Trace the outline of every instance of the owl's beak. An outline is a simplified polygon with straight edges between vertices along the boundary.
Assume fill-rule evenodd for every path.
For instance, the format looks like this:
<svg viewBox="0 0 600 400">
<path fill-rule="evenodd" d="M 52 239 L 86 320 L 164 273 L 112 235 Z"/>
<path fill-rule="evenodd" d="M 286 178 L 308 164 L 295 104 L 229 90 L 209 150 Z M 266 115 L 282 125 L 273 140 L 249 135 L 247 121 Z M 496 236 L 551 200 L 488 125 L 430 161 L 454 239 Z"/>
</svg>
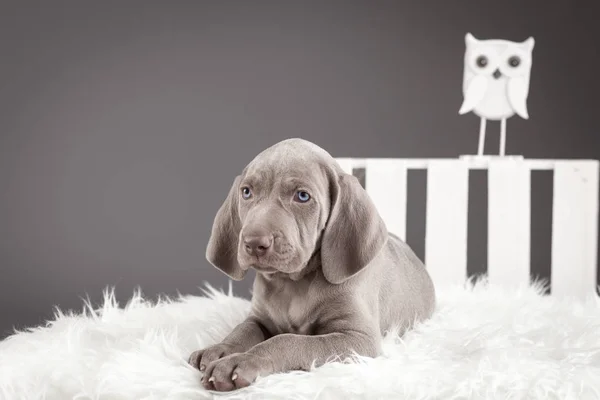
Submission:
<svg viewBox="0 0 600 400">
<path fill-rule="evenodd" d="M 495 79 L 499 79 L 502 75 L 502 74 L 499 69 L 497 69 L 492 73 L 494 74 L 492 74 Z"/>
</svg>

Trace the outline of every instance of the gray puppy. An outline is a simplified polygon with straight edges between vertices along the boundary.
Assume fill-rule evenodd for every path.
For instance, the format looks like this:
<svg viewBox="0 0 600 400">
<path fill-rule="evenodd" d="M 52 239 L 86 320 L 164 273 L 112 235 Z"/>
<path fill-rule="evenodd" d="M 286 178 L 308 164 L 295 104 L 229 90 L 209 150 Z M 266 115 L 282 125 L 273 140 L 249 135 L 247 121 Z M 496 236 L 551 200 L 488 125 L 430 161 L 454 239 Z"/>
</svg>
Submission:
<svg viewBox="0 0 600 400">
<path fill-rule="evenodd" d="M 405 242 L 389 232 L 369 196 L 355 177 L 344 172 L 331 155 L 313 143 L 300 139 L 287 139 L 261 152 L 235 179 L 226 200 L 217 212 L 206 253 L 209 262 L 235 280 L 242 280 L 250 267 L 256 270 L 250 315 L 219 344 L 194 352 L 189 359 L 190 364 L 203 371 L 202 384 L 208 390 L 228 391 L 248 386 L 259 376 L 294 370 L 307 370 L 335 358 L 342 360 L 354 354 L 370 357 L 380 356 L 382 336 L 390 329 L 399 328 L 401 333 L 432 315 L 436 303 L 434 286 L 423 264 Z"/>
</svg>

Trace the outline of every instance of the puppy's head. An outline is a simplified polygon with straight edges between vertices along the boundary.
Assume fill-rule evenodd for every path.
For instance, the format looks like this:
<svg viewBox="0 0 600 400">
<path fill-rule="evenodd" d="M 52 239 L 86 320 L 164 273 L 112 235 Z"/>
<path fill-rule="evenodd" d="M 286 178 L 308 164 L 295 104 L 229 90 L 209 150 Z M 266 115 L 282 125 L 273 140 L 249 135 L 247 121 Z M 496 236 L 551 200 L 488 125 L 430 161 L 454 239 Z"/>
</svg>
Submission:
<svg viewBox="0 0 600 400">
<path fill-rule="evenodd" d="M 320 258 L 323 273 L 328 281 L 335 284 L 343 282 L 367 266 L 382 248 L 387 239 L 387 229 L 370 198 L 354 176 L 344 173 L 329 153 L 312 143 L 301 139 L 289 139 L 278 143 L 259 154 L 235 180 L 225 201 L 218 211 L 214 221 L 206 253 L 208 261 L 235 280 L 242 280 L 248 268 L 253 268 L 259 273 L 268 274 L 277 272 L 287 274 L 292 278 L 299 275 L 313 257 Z"/>
</svg>

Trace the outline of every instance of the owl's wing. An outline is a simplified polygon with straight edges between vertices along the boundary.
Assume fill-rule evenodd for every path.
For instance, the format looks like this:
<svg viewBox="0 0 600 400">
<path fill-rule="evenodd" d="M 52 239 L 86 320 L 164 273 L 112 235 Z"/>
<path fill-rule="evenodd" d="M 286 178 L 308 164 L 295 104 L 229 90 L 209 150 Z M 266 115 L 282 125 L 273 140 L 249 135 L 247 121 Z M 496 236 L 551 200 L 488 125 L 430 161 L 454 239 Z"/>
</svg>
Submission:
<svg viewBox="0 0 600 400">
<path fill-rule="evenodd" d="M 478 75 L 473 78 L 469 83 L 464 93 L 464 99 L 461 107 L 458 114 L 464 114 L 468 112 L 473 110 L 478 103 L 482 100 L 485 94 L 487 87 L 487 78 L 483 75 Z"/>
<path fill-rule="evenodd" d="M 515 77 L 517 78 L 510 79 L 508 83 L 507 92 L 508 99 L 511 105 L 517 114 L 523 118 L 528 120 L 528 113 L 526 101 L 528 93 L 528 89 L 526 80 L 521 77 Z"/>
</svg>

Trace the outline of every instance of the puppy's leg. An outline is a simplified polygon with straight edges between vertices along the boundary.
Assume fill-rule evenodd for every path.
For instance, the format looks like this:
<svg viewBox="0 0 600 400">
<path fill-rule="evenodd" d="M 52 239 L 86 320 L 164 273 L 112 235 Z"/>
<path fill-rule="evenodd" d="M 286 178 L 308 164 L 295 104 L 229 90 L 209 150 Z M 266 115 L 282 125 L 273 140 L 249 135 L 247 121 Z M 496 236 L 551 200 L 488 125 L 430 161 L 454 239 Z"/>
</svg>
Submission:
<svg viewBox="0 0 600 400">
<path fill-rule="evenodd" d="M 250 316 L 245 320 L 234 328 L 232 332 L 224 338 L 222 342 L 212 346 L 193 352 L 190 356 L 188 362 L 193 366 L 203 372 L 207 365 L 214 361 L 230 354 L 245 352 L 257 344 L 267 339 L 270 335 L 261 323 L 254 317 Z"/>
<path fill-rule="evenodd" d="M 315 366 L 320 366 L 330 359 L 337 357 L 341 360 L 356 353 L 361 356 L 370 357 L 377 357 L 381 352 L 380 339 L 379 335 L 368 334 L 355 331 L 347 331 L 316 335 L 281 334 L 258 344 L 246 353 L 272 360 L 274 372 L 285 372 L 293 370 L 309 370 L 314 361 Z"/>
<path fill-rule="evenodd" d="M 212 388 L 211 383 L 219 390 L 227 391 L 248 386 L 259 376 L 265 376 L 273 373 L 297 370 L 309 370 L 313 363 L 317 366 L 324 364 L 327 360 L 343 359 L 355 353 L 362 356 L 375 357 L 381 353 L 380 336 L 375 334 L 368 334 L 353 330 L 344 332 L 307 336 L 309 335 L 284 334 L 278 335 L 256 345 L 245 353 L 233 354 L 219 359 L 207 366 L 206 372 L 202 382 L 206 388 Z"/>
</svg>

